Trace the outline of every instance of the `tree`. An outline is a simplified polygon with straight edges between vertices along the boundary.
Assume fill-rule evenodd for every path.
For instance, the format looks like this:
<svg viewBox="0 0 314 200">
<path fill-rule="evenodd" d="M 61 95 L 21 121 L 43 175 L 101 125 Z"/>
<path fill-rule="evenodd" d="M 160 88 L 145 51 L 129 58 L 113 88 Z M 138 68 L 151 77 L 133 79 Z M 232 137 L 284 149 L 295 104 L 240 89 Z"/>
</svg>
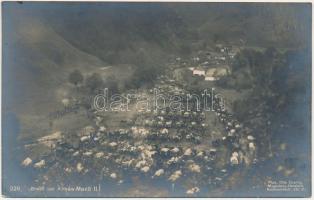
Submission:
<svg viewBox="0 0 314 200">
<path fill-rule="evenodd" d="M 213 42 L 216 43 L 220 40 L 220 38 L 219 34 L 215 33 L 213 36 Z"/>
<path fill-rule="evenodd" d="M 99 74 L 95 73 L 94 72 L 91 76 L 86 79 L 86 84 L 87 88 L 89 88 L 92 92 L 99 88 L 103 86 L 104 82 L 103 84 L 103 80 L 102 78 Z"/>
<path fill-rule="evenodd" d="M 181 55 L 185 56 L 189 56 L 192 52 L 192 50 L 189 44 L 183 43 L 179 46 L 179 51 Z"/>
<path fill-rule="evenodd" d="M 105 84 L 106 88 L 109 88 L 110 92 L 113 94 L 118 92 L 119 91 L 118 86 L 118 82 L 116 78 L 117 77 L 111 76 L 107 78 Z"/>
<path fill-rule="evenodd" d="M 83 76 L 79 70 L 74 70 L 71 74 L 70 72 L 69 78 L 69 82 L 76 86 L 80 83 L 84 82 L 83 81 Z"/>
</svg>

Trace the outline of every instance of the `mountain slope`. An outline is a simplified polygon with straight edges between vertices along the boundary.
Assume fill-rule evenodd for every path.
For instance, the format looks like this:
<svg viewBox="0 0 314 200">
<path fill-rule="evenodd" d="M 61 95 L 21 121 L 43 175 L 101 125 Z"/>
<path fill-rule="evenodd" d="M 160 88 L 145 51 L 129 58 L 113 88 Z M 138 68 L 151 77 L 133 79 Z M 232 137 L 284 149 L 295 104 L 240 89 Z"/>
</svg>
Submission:
<svg viewBox="0 0 314 200">
<path fill-rule="evenodd" d="M 4 100 L 9 109 L 21 112 L 38 112 L 45 111 L 47 106 L 52 105 L 56 98 L 56 91 L 59 86 L 67 81 L 68 75 L 73 69 L 78 69 L 84 73 L 86 73 L 106 65 L 100 59 L 81 51 L 70 44 L 59 35 L 53 31 L 50 27 L 36 19 L 28 18 L 24 17 L 23 20 L 19 20 L 11 18 L 10 22 L 14 24 L 14 28 L 10 30 L 6 29 L 4 33 L 4 41 L 10 41 L 5 44 L 4 53 L 5 61 L 3 70 L 6 75 L 3 79 Z M 30 108 L 36 104 L 36 111 Z M 25 19 L 28 23 L 23 23 Z"/>
</svg>

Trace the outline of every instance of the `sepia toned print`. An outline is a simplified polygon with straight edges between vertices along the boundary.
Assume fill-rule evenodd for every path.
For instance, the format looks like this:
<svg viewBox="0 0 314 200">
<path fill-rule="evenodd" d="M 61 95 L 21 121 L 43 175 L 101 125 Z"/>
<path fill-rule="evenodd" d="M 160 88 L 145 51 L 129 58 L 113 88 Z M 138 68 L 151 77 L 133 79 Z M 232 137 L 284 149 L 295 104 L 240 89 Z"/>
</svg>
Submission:
<svg viewBox="0 0 314 200">
<path fill-rule="evenodd" d="M 311 88 L 311 3 L 206 3 L 91 2 L 2 2 L 2 196 L 7 197 L 311 197 Z"/>
</svg>

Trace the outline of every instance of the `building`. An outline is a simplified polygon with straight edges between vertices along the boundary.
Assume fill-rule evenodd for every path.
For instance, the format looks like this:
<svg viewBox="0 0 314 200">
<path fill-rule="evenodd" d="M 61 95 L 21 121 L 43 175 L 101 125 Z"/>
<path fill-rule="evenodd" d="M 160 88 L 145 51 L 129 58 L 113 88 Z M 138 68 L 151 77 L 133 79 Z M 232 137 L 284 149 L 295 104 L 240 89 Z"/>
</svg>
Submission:
<svg viewBox="0 0 314 200">
<path fill-rule="evenodd" d="M 227 66 L 225 67 L 217 67 L 211 68 L 206 71 L 205 77 L 205 81 L 214 81 L 218 80 L 222 77 L 228 75 L 229 69 Z"/>
<path fill-rule="evenodd" d="M 189 67 L 188 69 L 191 71 L 192 71 L 196 68 L 194 67 Z"/>
<path fill-rule="evenodd" d="M 215 81 L 217 79 L 215 77 L 211 76 L 205 76 L 205 81 Z"/>
<path fill-rule="evenodd" d="M 206 71 L 205 70 L 205 69 L 198 67 L 194 69 L 193 70 L 193 75 L 204 76 L 205 76 Z"/>
</svg>

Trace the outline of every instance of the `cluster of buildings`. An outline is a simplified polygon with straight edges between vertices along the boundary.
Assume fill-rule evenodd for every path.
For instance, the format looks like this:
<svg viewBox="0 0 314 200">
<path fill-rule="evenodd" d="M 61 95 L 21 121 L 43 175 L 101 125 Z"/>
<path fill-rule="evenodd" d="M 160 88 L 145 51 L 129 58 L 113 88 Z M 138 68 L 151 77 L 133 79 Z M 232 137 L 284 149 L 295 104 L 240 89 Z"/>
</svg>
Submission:
<svg viewBox="0 0 314 200">
<path fill-rule="evenodd" d="M 203 67 L 199 66 L 201 67 L 190 67 L 189 70 L 191 70 L 193 75 L 198 76 L 203 76 L 205 81 L 214 81 L 218 80 L 222 77 L 228 75 L 230 70 L 228 66 L 224 66 L 209 68 Z"/>
<path fill-rule="evenodd" d="M 226 46 L 219 44 L 217 44 L 213 50 L 207 51 L 199 51 L 193 56 L 189 62 L 183 62 L 182 65 L 185 66 L 191 66 L 187 68 L 192 72 L 192 75 L 197 76 L 203 77 L 205 81 L 216 81 L 220 79 L 221 77 L 229 75 L 231 72 L 230 65 L 236 54 L 236 49 L 231 46 Z M 181 57 L 176 59 L 177 62 L 181 61 Z"/>
</svg>

